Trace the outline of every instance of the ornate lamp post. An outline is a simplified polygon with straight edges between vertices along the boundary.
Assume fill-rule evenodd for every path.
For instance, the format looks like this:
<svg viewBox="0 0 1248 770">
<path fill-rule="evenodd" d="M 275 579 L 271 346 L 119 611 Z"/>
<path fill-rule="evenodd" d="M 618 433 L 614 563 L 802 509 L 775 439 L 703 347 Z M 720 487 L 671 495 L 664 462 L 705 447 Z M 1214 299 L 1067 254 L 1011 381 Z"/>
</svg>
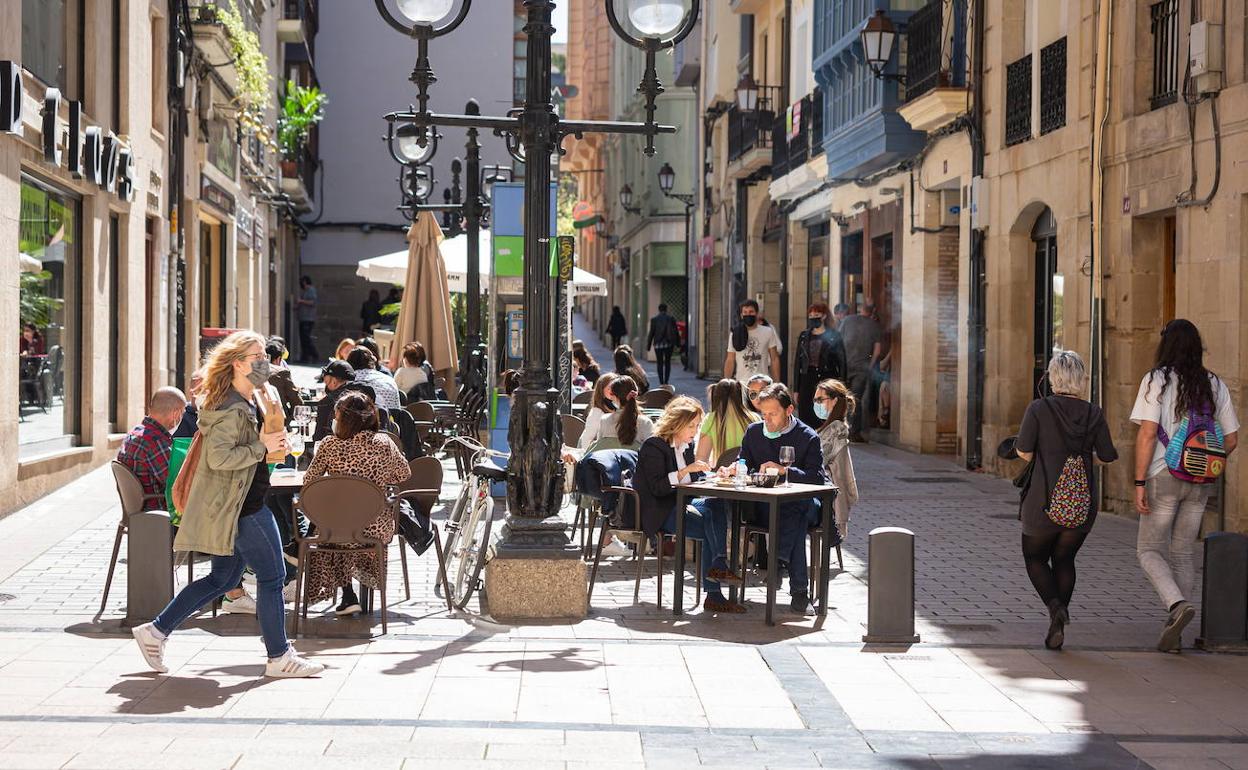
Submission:
<svg viewBox="0 0 1248 770">
<path fill-rule="evenodd" d="M 675 172 L 670 163 L 665 162 L 658 172 L 659 187 L 664 196 L 681 202 L 684 206 L 684 240 L 686 267 L 689 275 L 693 274 L 694 267 L 691 263 L 690 257 L 692 252 L 690 245 L 691 218 L 696 207 L 696 196 L 691 193 L 673 193 L 675 178 Z M 687 370 L 694 357 L 686 349 L 684 363 Z M 688 282 L 686 282 L 686 310 L 689 306 L 688 297 Z M 692 339 L 692 331 L 687 324 L 688 336 Z"/>
<path fill-rule="evenodd" d="M 878 9 L 860 32 L 860 40 L 866 61 L 876 78 L 884 80 L 892 80 L 905 84 L 904 76 L 884 71 L 892 57 L 892 53 L 898 34 L 894 25 L 883 9 Z"/>
<path fill-rule="evenodd" d="M 551 368 L 552 280 L 549 274 L 551 160 L 565 137 L 594 132 L 634 134 L 646 137 L 645 154 L 653 156 L 655 135 L 676 132 L 676 127 L 658 125 L 654 120 L 656 98 L 663 90 L 655 72 L 656 53 L 674 46 L 693 30 L 701 0 L 604 0 L 609 24 L 622 39 L 645 52 L 645 70 L 638 90 L 645 99 L 646 122 L 574 121 L 560 119 L 551 102 L 551 74 L 552 0 L 523 0 L 528 19 L 523 27 L 527 40 L 525 103 L 505 117 L 436 114 L 428 111 L 428 87 L 436 81 L 428 56 L 428 41 L 453 31 L 468 14 L 472 0 L 463 0 L 458 12 L 441 26 L 435 26 L 452 14 L 453 0 L 397 0 L 401 20 L 388 9 L 386 0 L 374 0 L 380 14 L 394 28 L 418 40 L 418 60 L 411 77 L 417 87 L 419 108 L 386 117 L 414 126 L 420 143 L 434 126 L 486 129 L 503 136 L 513 157 L 527 164 L 524 195 L 524 366 L 519 387 L 512 397 L 509 437 L 512 452 L 508 467 L 508 521 L 491 567 L 500 575 L 511 567 L 494 564 L 519 555 L 539 559 L 576 559 L 558 512 L 562 499 L 563 468 L 557 453 L 562 441 L 558 408 L 559 390 L 553 387 Z M 502 579 L 496 584 L 491 580 L 491 606 L 505 599 Z M 534 614 L 542 614 L 540 588 L 533 600 Z M 531 571 L 527 578 L 531 589 L 539 582 Z M 626 9 L 626 23 L 622 23 L 616 6 Z M 556 580 L 539 581 L 546 587 Z"/>
</svg>

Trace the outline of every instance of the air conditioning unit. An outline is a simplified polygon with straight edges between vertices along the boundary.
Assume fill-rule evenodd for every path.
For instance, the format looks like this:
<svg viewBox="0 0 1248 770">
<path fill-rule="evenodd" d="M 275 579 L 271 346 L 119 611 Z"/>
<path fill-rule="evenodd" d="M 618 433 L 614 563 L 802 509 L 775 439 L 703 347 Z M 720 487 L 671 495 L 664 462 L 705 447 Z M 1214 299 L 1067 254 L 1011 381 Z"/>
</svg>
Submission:
<svg viewBox="0 0 1248 770">
<path fill-rule="evenodd" d="M 1189 39 L 1189 69 L 1198 93 L 1207 93 L 1219 91 L 1222 87 L 1222 74 L 1224 67 L 1224 38 L 1222 25 L 1203 21 L 1192 24 Z"/>
</svg>

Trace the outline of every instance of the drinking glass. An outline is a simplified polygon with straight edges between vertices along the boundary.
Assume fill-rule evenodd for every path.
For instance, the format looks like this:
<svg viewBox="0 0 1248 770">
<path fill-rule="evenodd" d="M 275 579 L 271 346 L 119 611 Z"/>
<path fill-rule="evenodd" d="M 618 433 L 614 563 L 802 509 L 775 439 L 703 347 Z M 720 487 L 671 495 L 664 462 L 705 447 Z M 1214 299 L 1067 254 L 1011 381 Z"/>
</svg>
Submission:
<svg viewBox="0 0 1248 770">
<path fill-rule="evenodd" d="M 782 446 L 779 450 L 779 455 L 780 463 L 786 468 L 785 483 L 786 487 L 791 485 L 787 472 L 789 468 L 793 463 L 795 459 L 795 451 L 793 446 Z"/>
<path fill-rule="evenodd" d="M 294 458 L 294 468 L 298 470 L 299 459 L 305 451 L 305 442 L 303 434 L 297 431 L 288 434 L 289 452 Z"/>
</svg>

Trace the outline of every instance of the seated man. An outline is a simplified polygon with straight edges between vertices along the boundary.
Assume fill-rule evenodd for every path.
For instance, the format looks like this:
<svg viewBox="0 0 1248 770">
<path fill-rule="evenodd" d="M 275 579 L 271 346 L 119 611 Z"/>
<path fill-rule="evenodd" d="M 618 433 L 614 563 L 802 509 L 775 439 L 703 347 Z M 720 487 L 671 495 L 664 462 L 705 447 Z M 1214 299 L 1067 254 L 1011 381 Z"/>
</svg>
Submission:
<svg viewBox="0 0 1248 770">
<path fill-rule="evenodd" d="M 116 459 L 134 473 L 142 486 L 145 496 L 150 496 L 143 502 L 143 510 L 163 510 L 173 438 L 172 433 L 182 419 L 187 400 L 182 391 L 173 387 L 162 387 L 153 394 L 146 416 L 140 424 L 131 430 L 123 441 Z"/>
<path fill-rule="evenodd" d="M 377 358 L 365 347 L 356 347 L 348 354 L 347 363 L 354 369 L 354 382 L 371 386 L 376 394 L 376 406 L 381 409 L 402 408 L 397 384 L 392 376 L 377 369 Z"/>
<path fill-rule="evenodd" d="M 764 422 L 751 424 L 744 434 L 740 455 L 751 472 L 763 472 L 775 468 L 783 480 L 786 474 L 789 481 L 796 483 L 827 484 L 819 437 L 815 431 L 794 416 L 794 400 L 787 387 L 780 382 L 762 389 L 755 403 Z M 779 511 L 779 541 L 775 546 L 777 559 L 788 564 L 790 578 L 791 606 L 796 613 L 809 614 L 811 610 L 806 549 L 806 534 L 810 526 L 819 521 L 819 504 L 809 499 L 781 504 Z M 779 462 L 781 446 L 794 447 L 794 462 L 788 469 Z"/>
<path fill-rule="evenodd" d="M 288 429 L 294 416 L 295 407 L 302 404 L 302 398 L 297 387 L 293 381 L 291 370 L 283 363 L 288 351 L 284 344 L 277 338 L 271 338 L 266 345 L 265 352 L 270 361 L 271 367 L 271 372 L 268 383 L 274 387 L 278 394 L 285 416 Z"/>
<path fill-rule="evenodd" d="M 372 399 L 376 398 L 375 392 L 371 386 L 356 381 L 356 373 L 353 367 L 345 361 L 333 359 L 322 369 L 321 378 L 327 391 L 317 404 L 316 424 L 312 440 L 318 442 L 331 434 L 337 401 L 343 394 L 352 390 L 365 393 Z"/>
</svg>

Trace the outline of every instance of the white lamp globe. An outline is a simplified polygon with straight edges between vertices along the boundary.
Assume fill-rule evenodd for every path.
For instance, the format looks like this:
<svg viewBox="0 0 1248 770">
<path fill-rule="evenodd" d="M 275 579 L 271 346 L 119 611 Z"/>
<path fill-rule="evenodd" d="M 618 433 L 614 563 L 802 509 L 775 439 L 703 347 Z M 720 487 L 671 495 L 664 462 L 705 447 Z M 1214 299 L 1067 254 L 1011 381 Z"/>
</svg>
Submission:
<svg viewBox="0 0 1248 770">
<path fill-rule="evenodd" d="M 628 17 L 633 26 L 646 37 L 663 38 L 676 31 L 686 14 L 685 4 L 680 0 L 630 0 L 628 7 Z"/>
<path fill-rule="evenodd" d="M 450 12 L 454 4 L 454 0 L 398 0 L 397 5 L 400 12 L 408 19 L 418 25 L 431 25 L 447 16 Z"/>
</svg>

